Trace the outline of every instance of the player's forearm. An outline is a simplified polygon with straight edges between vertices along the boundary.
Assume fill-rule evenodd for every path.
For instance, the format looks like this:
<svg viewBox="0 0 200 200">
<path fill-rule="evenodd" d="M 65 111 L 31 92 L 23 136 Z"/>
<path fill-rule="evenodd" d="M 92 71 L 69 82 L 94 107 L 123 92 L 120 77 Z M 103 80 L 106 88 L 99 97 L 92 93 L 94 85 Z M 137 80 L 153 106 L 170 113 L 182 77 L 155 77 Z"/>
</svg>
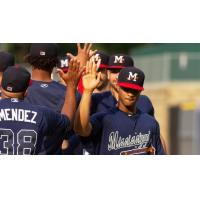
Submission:
<svg viewBox="0 0 200 200">
<path fill-rule="evenodd" d="M 91 91 L 89 92 L 84 91 L 82 96 L 80 104 L 75 116 L 74 127 L 75 132 L 80 135 L 84 137 L 85 137 L 89 136 L 91 132 L 90 117 L 90 108 L 92 92 Z"/>
<path fill-rule="evenodd" d="M 74 116 L 76 109 L 76 88 L 73 86 L 68 86 L 67 89 L 65 97 L 65 101 L 62 109 L 62 114 L 67 115 L 71 122 L 71 124 L 73 124 Z"/>
</svg>

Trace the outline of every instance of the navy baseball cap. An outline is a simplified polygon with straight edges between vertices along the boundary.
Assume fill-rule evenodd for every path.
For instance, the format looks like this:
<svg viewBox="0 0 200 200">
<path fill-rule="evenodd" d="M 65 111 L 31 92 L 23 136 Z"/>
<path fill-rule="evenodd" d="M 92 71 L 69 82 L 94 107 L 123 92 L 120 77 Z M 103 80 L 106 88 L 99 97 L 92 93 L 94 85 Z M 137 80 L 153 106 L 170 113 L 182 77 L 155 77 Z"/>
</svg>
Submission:
<svg viewBox="0 0 200 200">
<path fill-rule="evenodd" d="M 118 85 L 122 87 L 129 88 L 140 91 L 144 90 L 143 86 L 145 78 L 144 72 L 139 69 L 135 67 L 126 67 L 121 70 L 118 77 Z"/>
<path fill-rule="evenodd" d="M 7 52 L 0 52 L 0 72 L 6 71 L 4 70 L 9 66 L 13 66 L 15 62 L 15 59 L 13 55 Z"/>
<path fill-rule="evenodd" d="M 117 54 L 110 56 L 108 69 L 122 69 L 122 68 L 134 66 L 134 62 L 131 56 L 130 56 L 123 54 Z"/>
<path fill-rule="evenodd" d="M 47 57 L 57 57 L 58 55 L 58 48 L 56 44 L 50 43 L 33 43 L 30 48 L 29 55 L 32 56 Z"/>
<path fill-rule="evenodd" d="M 69 71 L 68 70 L 69 65 L 70 57 L 66 55 L 62 56 L 60 56 L 58 57 L 59 63 L 58 61 L 57 67 L 61 69 L 65 72 Z"/>
<path fill-rule="evenodd" d="M 97 51 L 94 56 L 94 58 L 96 62 L 100 59 L 101 59 L 101 62 L 99 67 L 100 69 L 104 68 L 108 68 L 109 60 L 109 55 L 108 55 L 105 53 L 101 51 Z"/>
<path fill-rule="evenodd" d="M 21 92 L 25 92 L 28 87 L 30 82 L 31 74 L 24 68 L 20 66 L 11 66 L 6 69 L 3 74 L 2 81 L 1 85 L 3 89 L 9 92 L 16 93 Z"/>
</svg>

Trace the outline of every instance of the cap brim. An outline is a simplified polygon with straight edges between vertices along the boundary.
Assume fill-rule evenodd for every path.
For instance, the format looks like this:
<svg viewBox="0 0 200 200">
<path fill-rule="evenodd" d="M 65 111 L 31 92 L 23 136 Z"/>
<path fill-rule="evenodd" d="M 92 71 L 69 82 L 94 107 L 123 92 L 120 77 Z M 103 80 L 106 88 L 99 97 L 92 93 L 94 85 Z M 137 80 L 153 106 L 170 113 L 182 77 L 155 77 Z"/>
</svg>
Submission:
<svg viewBox="0 0 200 200">
<path fill-rule="evenodd" d="M 134 84 L 127 83 L 123 82 L 118 82 L 118 85 L 122 87 L 128 88 L 140 91 L 143 91 L 144 89 L 144 88 L 138 85 Z"/>
<path fill-rule="evenodd" d="M 108 69 L 120 69 L 125 68 L 125 66 L 108 66 Z"/>
<path fill-rule="evenodd" d="M 102 64 L 100 64 L 99 67 L 99 69 L 107 69 L 108 67 L 108 65 Z"/>
</svg>

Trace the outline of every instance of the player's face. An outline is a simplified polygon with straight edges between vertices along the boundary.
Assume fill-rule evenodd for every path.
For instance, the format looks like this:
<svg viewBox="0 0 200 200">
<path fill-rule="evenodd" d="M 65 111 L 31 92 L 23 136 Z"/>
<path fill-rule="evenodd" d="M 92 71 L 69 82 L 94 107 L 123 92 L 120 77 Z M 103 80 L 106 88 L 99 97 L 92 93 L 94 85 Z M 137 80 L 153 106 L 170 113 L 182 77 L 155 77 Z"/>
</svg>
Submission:
<svg viewBox="0 0 200 200">
<path fill-rule="evenodd" d="M 100 72 L 101 72 L 100 82 L 97 87 L 97 89 L 101 90 L 102 88 L 103 90 L 104 86 L 105 88 L 108 83 L 107 70 L 105 68 L 101 68 L 97 71 Z"/>
<path fill-rule="evenodd" d="M 114 89 L 118 90 L 118 87 L 117 82 L 119 73 L 121 69 L 111 69 L 113 70 L 108 70 L 108 77 L 111 87 L 116 88 Z"/>
<path fill-rule="evenodd" d="M 119 87 L 119 100 L 123 105 L 127 107 L 132 106 L 135 104 L 138 99 L 141 92 L 137 90 L 131 89 L 129 88 Z"/>
</svg>

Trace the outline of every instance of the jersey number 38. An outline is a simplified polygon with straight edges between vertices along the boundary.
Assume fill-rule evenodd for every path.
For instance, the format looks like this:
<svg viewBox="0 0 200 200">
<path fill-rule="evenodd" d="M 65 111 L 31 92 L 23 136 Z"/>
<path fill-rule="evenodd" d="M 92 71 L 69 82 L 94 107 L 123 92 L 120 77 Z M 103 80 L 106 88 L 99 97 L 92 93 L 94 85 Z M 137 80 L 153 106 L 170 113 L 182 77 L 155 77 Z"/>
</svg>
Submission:
<svg viewBox="0 0 200 200">
<path fill-rule="evenodd" d="M 35 152 L 35 148 L 37 140 L 37 133 L 33 130 L 22 129 L 17 133 L 16 134 L 10 129 L 0 129 L 0 155 L 4 154 L 7 155 L 27 155 L 34 154 Z"/>
</svg>

